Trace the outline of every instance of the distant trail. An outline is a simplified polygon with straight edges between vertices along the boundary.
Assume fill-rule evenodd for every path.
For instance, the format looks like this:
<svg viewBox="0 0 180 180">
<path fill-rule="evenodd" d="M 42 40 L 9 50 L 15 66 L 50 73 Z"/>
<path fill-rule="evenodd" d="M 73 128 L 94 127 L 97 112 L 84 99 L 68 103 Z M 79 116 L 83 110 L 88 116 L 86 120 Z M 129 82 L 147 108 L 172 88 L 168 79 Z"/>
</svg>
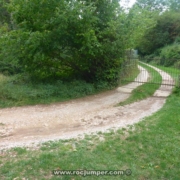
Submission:
<svg viewBox="0 0 180 180">
<path fill-rule="evenodd" d="M 160 109 L 165 102 L 166 97 L 171 93 L 172 87 L 162 86 L 155 92 L 154 96 L 141 101 L 126 106 L 114 107 L 114 105 L 125 100 L 130 96 L 130 92 L 138 86 L 142 84 L 134 82 L 127 85 L 120 87 L 115 90 L 79 99 L 61 103 L 57 103 L 50 105 L 42 105 L 19 107 L 0 109 L 0 149 L 9 148 L 17 146 L 29 146 L 50 140 L 67 139 L 76 137 L 85 133 L 88 133 L 100 131 L 105 131 L 110 128 L 118 128 L 126 126 L 129 124 L 133 124 L 139 121 L 146 116 L 148 116 Z M 142 77 L 144 82 L 149 78 L 147 71 L 144 75 L 144 68 L 140 67 L 140 73 L 138 79 Z M 166 77 L 170 78 L 168 74 L 164 72 L 161 73 L 164 82 Z"/>
</svg>

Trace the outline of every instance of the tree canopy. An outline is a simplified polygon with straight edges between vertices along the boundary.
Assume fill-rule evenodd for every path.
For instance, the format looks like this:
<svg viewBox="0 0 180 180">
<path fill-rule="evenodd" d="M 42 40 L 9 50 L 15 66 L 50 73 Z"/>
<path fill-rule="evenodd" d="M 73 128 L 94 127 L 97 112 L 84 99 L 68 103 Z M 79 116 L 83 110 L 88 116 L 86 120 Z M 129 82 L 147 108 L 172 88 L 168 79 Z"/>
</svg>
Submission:
<svg viewBox="0 0 180 180">
<path fill-rule="evenodd" d="M 8 32 L 1 36 L 1 58 L 6 58 L 2 60 L 11 63 L 16 61 L 21 67 L 22 71 L 28 72 L 32 76 L 39 78 L 70 76 L 72 75 L 90 81 L 98 80 L 115 81 L 118 77 L 119 68 L 123 57 L 124 51 L 126 47 L 123 35 L 124 31 L 121 15 L 121 10 L 119 6 L 118 0 L 98 0 L 94 1 L 90 0 L 85 1 L 65 0 L 31 0 L 27 1 L 21 0 L 11 0 L 7 5 L 7 9 L 12 16 L 12 20 L 16 27 L 13 31 Z M 6 56 L 8 52 L 10 55 Z"/>
<path fill-rule="evenodd" d="M 180 11 L 177 11 L 178 6 L 179 2 L 175 0 L 162 0 L 164 1 L 155 0 L 151 1 L 147 0 L 138 0 L 130 12 L 135 10 L 139 12 L 140 15 L 147 11 L 148 17 L 144 19 L 139 16 L 137 16 L 137 12 L 135 17 L 139 19 L 141 19 L 141 25 L 143 21 L 144 22 L 146 27 L 141 29 L 143 29 L 143 32 L 139 29 L 138 32 L 142 32 L 135 44 L 136 48 L 138 48 L 140 53 L 143 55 L 146 55 L 158 52 L 160 48 L 161 48 L 167 45 L 171 44 L 176 41 L 176 40 L 180 35 Z M 147 24 L 151 22 L 151 25 Z M 142 7 L 139 9 L 137 8 Z"/>
<path fill-rule="evenodd" d="M 22 0 L 0 0 L 0 72 L 8 71 L 10 74 L 17 73 L 27 73 L 31 77 L 35 79 L 48 79 L 71 78 L 73 77 L 82 79 L 90 82 L 99 81 L 116 82 L 119 77 L 120 69 L 122 63 L 125 59 L 125 50 L 129 48 L 137 48 L 141 54 L 145 55 L 153 53 L 160 48 L 175 41 L 180 36 L 179 7 L 179 1 L 175 0 L 138 0 L 128 12 L 119 6 L 119 0 L 30 0 L 26 1 Z"/>
</svg>

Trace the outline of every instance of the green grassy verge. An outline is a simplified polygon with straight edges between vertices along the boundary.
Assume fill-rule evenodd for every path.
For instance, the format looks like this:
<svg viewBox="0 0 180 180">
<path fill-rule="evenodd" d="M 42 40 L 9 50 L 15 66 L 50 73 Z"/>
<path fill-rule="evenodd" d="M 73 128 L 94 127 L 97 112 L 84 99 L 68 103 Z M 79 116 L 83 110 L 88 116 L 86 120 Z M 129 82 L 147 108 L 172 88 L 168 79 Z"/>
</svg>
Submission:
<svg viewBox="0 0 180 180">
<path fill-rule="evenodd" d="M 64 101 L 77 98 L 83 97 L 89 95 L 95 94 L 101 92 L 105 90 L 109 90 L 113 88 L 113 86 L 110 86 L 108 83 L 104 82 L 99 82 L 95 84 L 87 83 L 84 81 L 77 80 L 73 80 L 69 82 L 57 81 L 53 83 L 45 83 L 33 84 L 29 82 L 24 77 L 18 76 L 6 77 L 2 75 L 0 75 L 0 108 L 10 107 L 15 106 L 32 105 L 37 104 L 48 104 L 50 103 Z"/>
<path fill-rule="evenodd" d="M 124 128 L 115 132 L 111 131 L 108 133 L 100 133 L 97 135 L 86 136 L 83 140 L 76 140 L 76 139 L 45 143 L 44 145 L 40 146 L 38 150 L 32 150 L 24 148 L 17 148 L 7 151 L 1 152 L 0 167 L 0 179 L 5 180 L 11 180 L 15 178 L 20 179 L 36 179 L 41 180 L 50 179 L 54 180 L 59 179 L 69 180 L 94 179 L 108 180 L 111 179 L 127 179 L 146 180 L 144 179 L 155 180 L 159 179 L 168 180 L 179 180 L 180 174 L 180 145 L 180 115 L 179 111 L 180 107 L 180 89 L 177 94 L 172 94 L 167 100 L 166 104 L 160 111 L 138 123 L 134 127 L 130 126 L 126 129 Z M 52 171 L 57 169 L 62 170 L 120 170 L 131 169 L 133 175 L 129 176 L 99 176 L 98 178 L 95 176 L 88 176 L 84 178 L 80 176 L 56 176 L 52 175 Z"/>
<path fill-rule="evenodd" d="M 161 76 L 157 71 L 150 67 L 144 64 L 140 63 L 141 66 L 147 69 L 150 74 L 151 78 L 149 82 L 150 83 L 146 83 L 140 86 L 133 90 L 129 98 L 124 101 L 119 103 L 118 105 L 124 105 L 132 103 L 136 101 L 138 101 L 144 99 L 153 95 L 156 90 L 160 87 L 160 84 L 162 80 L 162 77 Z M 151 84 L 151 82 L 155 82 L 159 83 L 159 84 Z"/>
<path fill-rule="evenodd" d="M 87 83 L 84 81 L 78 80 L 74 80 L 66 82 L 60 81 L 60 80 L 52 83 L 48 83 L 46 82 L 42 83 L 34 84 L 28 81 L 28 78 L 24 77 L 21 76 L 23 75 L 10 76 L 6 76 L 0 75 L 0 108 L 28 105 L 43 104 L 49 104 L 55 102 L 60 102 L 82 97 L 95 94 L 115 88 L 115 86 L 111 85 L 106 82 L 100 82 L 92 84 L 93 83 Z M 130 69 L 129 68 L 127 69 L 133 79 L 136 77 L 139 72 L 138 68 L 134 68 L 135 66 L 131 66 L 134 67 Z M 120 84 L 120 85 L 127 84 L 128 82 L 124 83 Z"/>
</svg>

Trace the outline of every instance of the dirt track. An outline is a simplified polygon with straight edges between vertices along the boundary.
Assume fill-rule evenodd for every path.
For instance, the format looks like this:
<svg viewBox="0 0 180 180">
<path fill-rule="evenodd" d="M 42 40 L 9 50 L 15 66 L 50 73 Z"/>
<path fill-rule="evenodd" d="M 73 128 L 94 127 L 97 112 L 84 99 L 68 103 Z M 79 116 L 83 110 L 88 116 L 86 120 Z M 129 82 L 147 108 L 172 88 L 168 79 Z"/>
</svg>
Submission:
<svg viewBox="0 0 180 180">
<path fill-rule="evenodd" d="M 171 93 L 172 87 L 170 86 L 161 86 L 160 89 L 155 92 L 153 97 L 122 107 L 115 107 L 113 106 L 129 97 L 130 91 L 140 85 L 140 83 L 132 83 L 125 86 L 120 87 L 115 90 L 88 97 L 66 102 L 49 105 L 42 105 L 19 107 L 14 108 L 0 109 L 0 149 L 26 145 L 27 146 L 51 140 L 72 138 L 85 133 L 89 133 L 99 131 L 104 131 L 110 128 L 117 128 L 126 126 L 129 124 L 133 124 L 139 121 L 146 116 L 148 116 L 160 109 L 165 102 L 167 96 Z M 147 81 L 149 77 L 147 72 L 142 74 L 142 70 L 138 78 L 143 78 L 143 81 Z M 170 78 L 168 74 L 163 72 L 160 72 L 163 78 L 163 82 L 166 82 Z"/>
</svg>

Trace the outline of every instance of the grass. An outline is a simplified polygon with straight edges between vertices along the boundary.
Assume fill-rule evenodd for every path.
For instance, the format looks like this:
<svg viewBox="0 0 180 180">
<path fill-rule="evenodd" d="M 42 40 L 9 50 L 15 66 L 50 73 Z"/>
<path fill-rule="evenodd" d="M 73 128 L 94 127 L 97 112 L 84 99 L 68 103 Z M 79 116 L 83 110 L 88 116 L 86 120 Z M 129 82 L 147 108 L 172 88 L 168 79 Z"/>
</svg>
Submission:
<svg viewBox="0 0 180 180">
<path fill-rule="evenodd" d="M 104 82 L 100 82 L 95 84 L 87 83 L 84 81 L 77 80 L 73 80 L 69 82 L 57 81 L 54 83 L 45 83 L 33 84 L 21 76 L 17 76 L 7 77 L 0 75 L 0 108 L 10 107 L 15 106 L 32 105 L 39 104 L 51 104 L 49 103 L 64 101 L 77 98 L 83 97 L 89 95 L 95 94 L 101 92 L 105 90 L 109 90 L 113 88 L 113 86 L 110 86 L 108 83 Z"/>
<path fill-rule="evenodd" d="M 54 142 L 47 142 L 35 149 L 22 148 L 18 147 L 8 150 L 1 151 L 0 168 L 0 179 L 4 180 L 21 179 L 36 179 L 40 180 L 47 179 L 53 179 L 51 180 L 62 179 L 66 180 L 97 179 L 103 180 L 116 179 L 149 180 L 179 180 L 180 174 L 180 148 L 179 144 L 180 140 L 180 115 L 179 111 L 180 107 L 180 89 L 176 88 L 176 92 L 169 96 L 163 108 L 159 111 L 151 116 L 146 118 L 142 121 L 132 126 L 115 131 L 111 130 L 105 134 L 100 132 L 96 135 L 86 135 L 84 139 L 80 139 L 62 140 Z M 131 169 L 132 173 L 130 176 L 99 176 L 98 178 L 95 176 L 88 176 L 83 178 L 80 176 L 54 176 L 51 171 L 58 170 L 122 170 Z"/>
<path fill-rule="evenodd" d="M 170 74 L 174 79 L 176 83 L 177 86 L 179 84 L 178 80 L 179 82 L 180 73 L 180 69 L 179 69 L 172 67 L 167 67 L 156 65 L 155 63 L 151 63 L 152 65 Z"/>
<path fill-rule="evenodd" d="M 149 82 L 150 83 L 146 83 L 140 86 L 133 90 L 129 98 L 128 97 L 125 101 L 118 103 L 120 104 L 117 104 L 122 106 L 128 104 L 144 99 L 153 95 L 156 90 L 160 87 L 160 82 L 161 84 L 162 79 L 161 75 L 155 70 L 152 68 L 144 64 L 140 63 L 140 65 L 146 69 L 147 69 L 150 74 L 151 78 Z M 155 82 L 158 84 L 153 84 L 150 82 Z"/>
</svg>

